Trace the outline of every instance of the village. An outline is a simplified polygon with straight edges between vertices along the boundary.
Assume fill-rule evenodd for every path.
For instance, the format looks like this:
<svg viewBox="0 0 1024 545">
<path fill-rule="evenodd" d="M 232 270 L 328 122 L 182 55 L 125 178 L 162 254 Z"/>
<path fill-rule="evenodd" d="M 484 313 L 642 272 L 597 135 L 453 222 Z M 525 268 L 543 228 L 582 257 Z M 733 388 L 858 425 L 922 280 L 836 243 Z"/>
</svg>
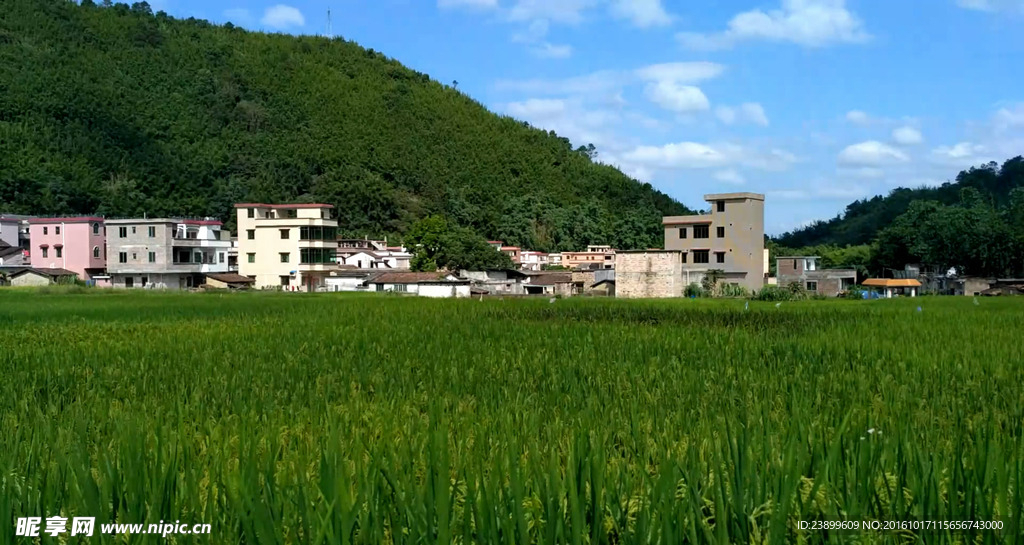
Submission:
<svg viewBox="0 0 1024 545">
<path fill-rule="evenodd" d="M 1017 292 L 1022 281 L 924 273 L 913 263 L 888 278 L 859 279 L 854 269 L 821 269 L 818 255 L 775 256 L 775 275 L 771 274 L 764 230 L 764 195 L 746 192 L 704 195 L 710 209 L 696 215 L 663 217 L 664 246 L 656 249 L 618 250 L 606 245 L 591 245 L 579 252 L 544 253 L 489 240 L 495 251 L 507 254 L 515 268 L 504 270 L 410 271 L 411 249 L 382 240 L 342 238 L 332 204 L 235 204 L 237 234 L 230 234 L 218 219 L 65 217 L 46 218 L 0 215 L 0 285 L 31 286 L 76 282 L 97 287 L 132 289 L 252 289 L 297 292 L 386 292 L 433 297 L 507 296 L 597 296 L 627 298 L 674 298 L 687 296 L 692 286 L 722 285 L 724 293 L 755 294 L 766 286 L 793 286 L 819 297 L 838 297 L 857 285 L 869 290 L 864 297 L 885 298 L 933 293 L 957 295 L 994 295 Z"/>
</svg>

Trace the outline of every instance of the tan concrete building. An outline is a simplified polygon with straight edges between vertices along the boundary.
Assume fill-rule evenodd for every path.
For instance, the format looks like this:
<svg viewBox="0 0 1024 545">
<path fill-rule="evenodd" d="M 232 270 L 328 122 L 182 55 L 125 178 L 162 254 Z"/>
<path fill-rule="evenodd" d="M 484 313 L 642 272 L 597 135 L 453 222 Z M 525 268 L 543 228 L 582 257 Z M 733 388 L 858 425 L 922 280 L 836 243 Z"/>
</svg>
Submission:
<svg viewBox="0 0 1024 545">
<path fill-rule="evenodd" d="M 766 276 L 764 238 L 764 195 L 752 193 L 705 194 L 704 199 L 711 204 L 711 212 L 704 214 L 685 216 L 671 216 L 663 218 L 665 237 L 665 249 L 679 251 L 683 280 L 687 284 L 700 282 L 708 270 L 717 269 L 724 271 L 724 282 L 738 284 L 752 291 L 760 290 L 765 283 Z M 624 287 L 620 277 L 616 290 L 621 294 Z"/>
<path fill-rule="evenodd" d="M 325 286 L 325 279 L 337 266 L 337 225 L 332 204 L 275 204 L 246 203 L 235 205 L 238 231 L 238 274 L 255 279 L 255 288 L 278 288 L 289 291 L 312 291 Z"/>
<path fill-rule="evenodd" d="M 562 252 L 560 265 L 572 269 L 580 268 L 613 269 L 615 266 L 615 260 L 616 250 L 606 245 L 589 245 L 585 251 L 579 252 Z"/>
<path fill-rule="evenodd" d="M 822 269 L 818 267 L 819 256 L 785 256 L 776 258 L 776 265 L 777 285 L 785 287 L 794 282 L 798 283 L 809 293 L 834 297 L 847 290 L 856 283 L 856 271 L 852 269 Z"/>
</svg>

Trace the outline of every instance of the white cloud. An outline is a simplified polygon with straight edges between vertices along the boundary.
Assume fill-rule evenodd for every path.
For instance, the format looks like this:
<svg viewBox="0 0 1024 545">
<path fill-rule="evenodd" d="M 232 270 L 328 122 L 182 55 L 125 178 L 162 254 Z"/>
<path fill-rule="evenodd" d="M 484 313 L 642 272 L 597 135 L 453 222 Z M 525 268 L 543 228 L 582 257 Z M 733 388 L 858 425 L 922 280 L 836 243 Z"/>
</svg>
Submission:
<svg viewBox="0 0 1024 545">
<path fill-rule="evenodd" d="M 744 177 L 734 169 L 720 171 L 715 173 L 713 177 L 718 181 L 728 184 L 735 185 L 743 185 L 746 181 Z"/>
<path fill-rule="evenodd" d="M 498 0 L 438 0 L 437 4 L 439 8 L 443 9 L 460 8 L 464 7 L 474 9 L 494 9 L 498 7 Z"/>
<path fill-rule="evenodd" d="M 549 22 L 543 19 L 539 19 L 530 23 L 526 30 L 520 33 L 513 35 L 512 40 L 519 43 L 530 44 L 529 50 L 536 56 L 543 58 L 567 58 L 572 55 L 573 49 L 570 45 L 565 45 L 553 44 L 545 40 L 549 30 Z"/>
<path fill-rule="evenodd" d="M 764 151 L 732 143 L 714 143 L 680 142 L 666 144 L 662 146 L 639 146 L 623 154 L 622 158 L 625 163 L 642 166 L 649 169 L 689 169 L 722 168 L 728 171 L 737 165 L 769 171 L 784 170 L 798 160 L 793 154 L 779 149 Z"/>
<path fill-rule="evenodd" d="M 830 200 L 850 201 L 861 198 L 870 194 L 866 187 L 860 186 L 838 184 L 833 182 L 819 180 L 814 183 L 811 189 L 784 189 L 767 191 L 765 196 L 772 200 L 789 201 Z M 805 227 L 814 222 L 808 220 L 799 226 Z"/>
<path fill-rule="evenodd" d="M 291 28 L 296 28 L 305 26 L 305 19 L 301 11 L 294 7 L 282 4 L 278 4 L 269 8 L 267 8 L 261 20 L 263 26 L 279 30 L 285 30 Z"/>
<path fill-rule="evenodd" d="M 709 110 L 710 102 L 704 94 L 697 86 L 682 85 L 670 80 L 657 81 L 647 85 L 645 93 L 649 100 L 665 109 L 679 113 L 686 113 Z"/>
<path fill-rule="evenodd" d="M 562 44 L 552 44 L 548 42 L 545 42 L 537 46 L 532 47 L 530 51 L 535 55 L 542 58 L 557 58 L 559 59 L 571 57 L 573 49 L 570 45 Z"/>
<path fill-rule="evenodd" d="M 503 109 L 509 115 L 528 122 L 532 125 L 547 130 L 553 130 L 561 136 L 568 138 L 577 146 L 592 143 L 599 148 L 599 154 L 606 150 L 612 150 L 621 145 L 621 139 L 616 137 L 612 130 L 622 117 L 617 112 L 606 109 L 589 107 L 578 99 L 561 99 L 534 98 L 507 104 Z"/>
<path fill-rule="evenodd" d="M 906 146 L 919 144 L 924 141 L 922 133 L 918 129 L 908 126 L 902 126 L 893 130 L 892 135 L 892 140 L 897 144 Z"/>
<path fill-rule="evenodd" d="M 878 141 L 867 141 L 846 147 L 838 156 L 839 163 L 846 166 L 876 167 L 882 165 L 909 161 L 909 155 L 898 149 Z"/>
<path fill-rule="evenodd" d="M 990 12 L 1005 11 L 1019 11 L 1024 12 L 1024 1 L 1020 0 L 956 0 L 956 4 L 961 7 L 967 9 Z"/>
<path fill-rule="evenodd" d="M 240 8 L 236 8 L 232 9 L 228 9 L 223 12 L 224 18 L 234 24 L 247 26 L 253 24 L 254 18 L 248 9 Z"/>
<path fill-rule="evenodd" d="M 998 131 L 1005 131 L 1014 129 L 1024 127 L 1024 103 L 1019 103 L 1014 105 L 1002 108 L 995 113 L 993 120 L 994 128 Z"/>
<path fill-rule="evenodd" d="M 847 113 L 845 117 L 847 121 L 855 125 L 865 126 L 871 122 L 870 116 L 866 113 L 862 111 L 858 110 L 852 110 Z"/>
<path fill-rule="evenodd" d="M 678 33 L 677 37 L 682 44 L 690 48 L 710 50 L 730 48 L 739 42 L 757 40 L 780 42 L 789 42 L 808 47 L 821 47 L 841 43 L 862 43 L 870 39 L 862 21 L 845 7 L 845 0 L 782 0 L 781 8 L 767 12 L 757 9 L 737 14 L 729 22 L 726 30 L 719 33 L 707 34 L 688 32 Z"/>
<path fill-rule="evenodd" d="M 941 146 L 932 150 L 931 154 L 932 158 L 935 162 L 953 167 L 964 168 L 972 166 L 979 166 L 993 160 L 987 147 L 981 144 L 966 142 L 961 142 L 951 146 Z"/>
<path fill-rule="evenodd" d="M 596 0 L 518 0 L 508 13 L 509 19 L 513 21 L 532 21 L 538 19 L 543 19 L 561 23 L 576 24 L 582 21 L 583 12 L 597 4 Z"/>
<path fill-rule="evenodd" d="M 764 126 L 769 126 L 769 121 L 762 106 L 758 103 L 744 103 L 737 107 L 719 106 L 715 112 L 719 120 L 728 125 L 736 123 L 749 123 Z"/>
<path fill-rule="evenodd" d="M 613 0 L 610 10 L 614 16 L 631 21 L 633 25 L 641 28 L 670 25 L 674 19 L 664 8 L 660 0 Z"/>
<path fill-rule="evenodd" d="M 681 84 L 693 84 L 718 77 L 725 71 L 724 65 L 708 62 L 679 62 L 652 65 L 629 71 L 604 70 L 584 75 L 561 79 L 506 80 L 497 82 L 495 86 L 498 90 L 519 92 L 531 95 L 581 95 L 606 94 L 615 95 L 627 86 L 646 82 L 669 81 Z"/>
</svg>

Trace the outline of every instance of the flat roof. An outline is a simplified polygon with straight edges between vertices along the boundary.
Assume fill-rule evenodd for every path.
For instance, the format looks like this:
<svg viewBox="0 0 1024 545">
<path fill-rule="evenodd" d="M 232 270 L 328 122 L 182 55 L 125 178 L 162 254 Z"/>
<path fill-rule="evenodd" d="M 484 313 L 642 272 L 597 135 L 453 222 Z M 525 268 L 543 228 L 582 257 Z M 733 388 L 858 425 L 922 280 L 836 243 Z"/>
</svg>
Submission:
<svg viewBox="0 0 1024 545">
<path fill-rule="evenodd" d="M 730 200 L 743 200 L 747 199 L 765 201 L 765 195 L 751 192 L 738 192 L 736 193 L 730 193 L 708 194 L 704 195 L 704 201 Z"/>
<path fill-rule="evenodd" d="M 809 259 L 807 258 L 819 259 L 822 257 L 818 256 L 801 256 L 797 255 L 795 256 L 777 256 L 776 259 Z"/>
<path fill-rule="evenodd" d="M 710 215 L 688 215 L 686 216 L 665 216 L 662 221 L 663 225 L 674 225 L 707 224 L 713 223 L 713 221 Z"/>
<path fill-rule="evenodd" d="M 629 254 L 655 253 L 681 253 L 683 252 L 680 250 L 654 249 L 649 249 L 645 250 L 621 250 L 616 253 Z"/>
<path fill-rule="evenodd" d="M 327 208 L 332 209 L 335 207 L 331 204 L 315 203 L 306 204 L 302 203 L 284 204 L 251 203 L 250 203 L 236 203 L 233 208 L 265 208 L 288 209 L 319 208 Z"/>
<path fill-rule="evenodd" d="M 122 218 L 118 219 L 108 219 L 105 223 L 114 224 L 146 224 L 150 223 L 154 224 L 167 223 L 193 225 L 222 226 L 224 224 L 218 220 L 194 220 L 170 218 Z"/>
<path fill-rule="evenodd" d="M 103 222 L 106 220 L 102 217 L 90 216 L 77 216 L 73 217 L 58 217 L 50 218 L 34 217 L 27 220 L 29 224 L 42 224 L 65 223 L 78 223 L 99 222 Z M 11 221 L 17 221 L 12 219 Z"/>
</svg>

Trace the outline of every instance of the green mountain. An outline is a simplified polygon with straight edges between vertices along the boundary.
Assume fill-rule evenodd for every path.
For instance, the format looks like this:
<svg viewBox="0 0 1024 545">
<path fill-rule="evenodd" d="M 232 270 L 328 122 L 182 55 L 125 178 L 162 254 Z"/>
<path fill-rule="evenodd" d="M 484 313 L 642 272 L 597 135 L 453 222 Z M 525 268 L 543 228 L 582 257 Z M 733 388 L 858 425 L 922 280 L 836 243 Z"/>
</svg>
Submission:
<svg viewBox="0 0 1024 545">
<path fill-rule="evenodd" d="M 962 190 L 968 188 L 976 189 L 983 200 L 998 208 L 1008 201 L 1013 188 L 1024 187 L 1024 158 L 1019 156 L 1005 162 L 1000 168 L 995 162 L 960 172 L 954 182 L 947 182 L 938 187 L 906 188 L 896 188 L 886 196 L 879 196 L 856 201 L 848 205 L 843 213 L 829 220 L 816 222 L 806 227 L 779 236 L 775 240 L 779 245 L 790 248 L 799 248 L 822 245 L 835 245 L 842 246 L 868 244 L 875 240 L 881 231 L 890 226 L 898 217 L 907 212 L 915 201 L 931 201 L 948 206 L 960 203 Z"/>
<path fill-rule="evenodd" d="M 661 246 L 661 215 L 690 213 L 684 205 L 612 168 L 595 162 L 593 147 L 573 149 L 568 139 L 492 113 L 471 98 L 374 51 L 345 40 L 257 33 L 192 19 L 180 20 L 152 11 L 146 3 L 98 6 L 87 0 L 79 6 L 65 0 L 4 0 L 0 15 L 0 203 L 9 213 L 216 216 L 230 221 L 232 203 L 243 201 L 324 201 L 337 205 L 343 232 L 350 235 L 403 235 L 417 219 L 437 214 L 480 235 L 541 250 L 576 250 L 589 243 L 609 243 L 622 248 Z"/>
</svg>

